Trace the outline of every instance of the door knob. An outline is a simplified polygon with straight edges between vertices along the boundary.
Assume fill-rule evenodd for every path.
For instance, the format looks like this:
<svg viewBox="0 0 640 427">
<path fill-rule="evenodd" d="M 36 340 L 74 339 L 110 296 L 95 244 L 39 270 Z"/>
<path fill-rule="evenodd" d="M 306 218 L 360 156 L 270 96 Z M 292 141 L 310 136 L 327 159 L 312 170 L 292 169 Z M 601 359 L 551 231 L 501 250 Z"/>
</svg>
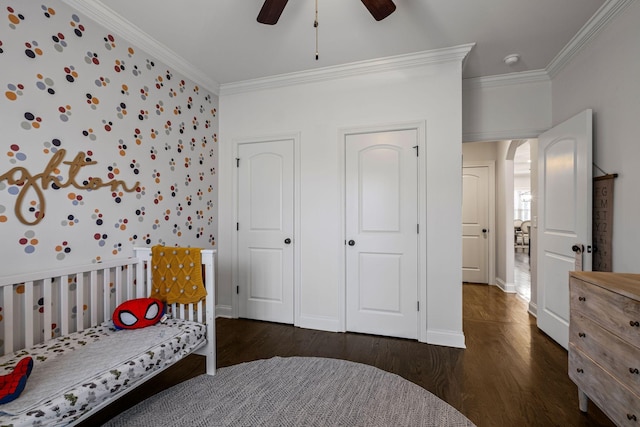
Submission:
<svg viewBox="0 0 640 427">
<path fill-rule="evenodd" d="M 289 244 L 291 243 L 291 239 L 290 238 L 286 238 L 284 241 L 284 243 L 288 245 Z"/>
<path fill-rule="evenodd" d="M 572 247 L 572 251 L 575 252 L 580 253 L 584 251 L 584 246 L 576 244 L 575 243 Z"/>
<path fill-rule="evenodd" d="M 482 229 L 482 233 L 487 233 L 488 231 L 488 229 L 484 228 Z"/>
<path fill-rule="evenodd" d="M 355 241 L 353 240 L 349 240 L 348 243 L 349 246 L 353 246 L 355 245 Z"/>
</svg>

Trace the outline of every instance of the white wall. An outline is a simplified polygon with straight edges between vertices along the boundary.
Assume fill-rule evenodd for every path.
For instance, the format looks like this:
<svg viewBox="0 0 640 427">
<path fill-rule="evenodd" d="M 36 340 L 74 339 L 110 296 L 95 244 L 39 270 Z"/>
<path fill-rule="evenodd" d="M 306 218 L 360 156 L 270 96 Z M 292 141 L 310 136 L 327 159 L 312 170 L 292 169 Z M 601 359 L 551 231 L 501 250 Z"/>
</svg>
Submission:
<svg viewBox="0 0 640 427">
<path fill-rule="evenodd" d="M 640 239 L 640 230 L 637 219 L 640 206 L 638 191 L 640 184 L 640 169 L 637 164 L 640 157 L 640 146 L 638 139 L 640 132 L 640 58 L 638 52 L 638 42 L 640 38 L 640 2 L 634 1 L 605 28 L 600 34 L 580 51 L 573 59 L 552 81 L 552 112 L 553 124 L 557 124 L 590 107 L 594 112 L 594 163 L 609 173 L 619 173 L 614 185 L 613 253 L 613 270 L 619 272 L 640 272 L 637 243 Z M 594 177 L 602 173 L 594 168 Z"/>
<path fill-rule="evenodd" d="M 550 127 L 551 119 L 551 83 L 545 71 L 535 71 L 527 73 L 519 73 L 511 75 L 470 79 L 465 79 L 463 87 L 463 138 L 464 142 L 534 138 Z"/>
<path fill-rule="evenodd" d="M 301 251 L 300 311 L 297 317 L 299 326 L 337 331 L 344 314 L 340 311 L 339 297 L 344 285 L 342 274 L 344 245 L 342 233 L 340 146 L 338 136 L 341 129 L 363 126 L 375 126 L 404 122 L 426 121 L 426 188 L 427 210 L 425 231 L 427 236 L 426 279 L 420 286 L 427 296 L 426 325 L 421 326 L 428 342 L 464 347 L 462 328 L 461 254 L 461 105 L 462 99 L 461 76 L 461 61 L 450 61 L 391 71 L 378 72 L 240 93 L 226 94 L 223 86 L 220 99 L 221 133 L 219 179 L 220 186 L 219 287 L 219 304 L 231 306 L 232 299 L 231 251 L 234 228 L 233 203 L 233 140 L 298 132 L 301 137 L 301 213 L 300 236 L 296 236 Z"/>
<path fill-rule="evenodd" d="M 464 143 L 462 147 L 463 157 L 463 162 L 484 161 L 497 161 L 497 146 L 496 141 L 489 141 L 487 142 L 470 142 Z"/>
</svg>

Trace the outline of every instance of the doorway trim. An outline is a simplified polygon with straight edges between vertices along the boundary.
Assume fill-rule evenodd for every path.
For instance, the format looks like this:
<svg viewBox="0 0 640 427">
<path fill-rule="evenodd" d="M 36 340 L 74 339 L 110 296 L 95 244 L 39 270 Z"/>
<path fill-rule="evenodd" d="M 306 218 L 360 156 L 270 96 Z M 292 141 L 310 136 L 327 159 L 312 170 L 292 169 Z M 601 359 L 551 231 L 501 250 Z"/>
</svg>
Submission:
<svg viewBox="0 0 640 427">
<path fill-rule="evenodd" d="M 508 146 L 505 161 L 508 162 L 509 186 L 504 188 L 506 209 L 505 216 L 506 248 L 506 257 L 505 261 L 507 274 L 504 281 L 501 280 L 497 285 L 505 292 L 510 293 L 517 293 L 514 274 L 515 264 L 515 248 L 513 236 L 514 208 L 514 187 L 515 177 L 513 160 L 514 161 L 516 152 L 520 146 L 534 138 L 528 138 L 526 139 L 512 139 Z M 532 179 L 530 177 L 532 194 L 534 189 Z M 533 219 L 534 212 L 532 208 L 531 213 Z M 534 164 L 532 162 L 532 170 Z M 529 238 L 531 243 L 531 235 Z M 530 294 L 530 302 L 532 300 Z M 531 306 L 529 310 L 531 313 Z"/>
<path fill-rule="evenodd" d="M 299 326 L 300 306 L 300 278 L 301 274 L 300 265 L 300 250 L 301 246 L 300 237 L 300 220 L 301 178 L 300 163 L 301 165 L 300 144 L 301 136 L 300 132 L 262 136 L 237 138 L 232 141 L 233 149 L 233 162 L 237 160 L 240 145 L 250 143 L 261 143 L 284 140 L 293 140 L 294 182 L 294 196 L 293 211 L 294 231 L 293 235 L 294 267 L 293 287 L 294 297 L 294 325 Z M 238 232 L 232 232 L 231 252 L 232 264 L 231 272 L 232 294 L 232 318 L 239 318 L 239 296 L 235 290 L 239 279 L 238 244 Z M 238 182 L 239 178 L 237 167 L 233 174 L 233 222 L 238 222 L 238 208 L 239 200 L 238 193 L 239 189 Z"/>
<path fill-rule="evenodd" d="M 346 144 L 346 139 L 348 135 L 369 133 L 386 132 L 406 130 L 416 130 L 418 150 L 418 181 L 417 185 L 418 209 L 418 254 L 417 295 L 420 309 L 418 315 L 417 336 L 419 342 L 427 342 L 427 285 L 426 281 L 427 275 L 427 243 L 426 166 L 426 121 L 409 121 L 367 126 L 347 127 L 339 129 L 338 136 L 338 153 L 340 196 L 339 207 L 340 205 L 341 238 L 339 242 L 341 258 L 340 267 L 340 280 L 337 297 L 339 313 L 338 331 L 346 332 L 346 207 L 346 160 L 345 156 Z"/>
<path fill-rule="evenodd" d="M 492 285 L 496 284 L 501 287 L 496 281 L 495 265 L 496 263 L 496 218 L 495 207 L 496 203 L 495 180 L 495 161 L 463 161 L 463 172 L 465 167 L 488 167 L 488 173 L 488 223 L 489 234 L 488 232 L 489 243 L 487 261 L 488 280 L 488 284 Z"/>
</svg>

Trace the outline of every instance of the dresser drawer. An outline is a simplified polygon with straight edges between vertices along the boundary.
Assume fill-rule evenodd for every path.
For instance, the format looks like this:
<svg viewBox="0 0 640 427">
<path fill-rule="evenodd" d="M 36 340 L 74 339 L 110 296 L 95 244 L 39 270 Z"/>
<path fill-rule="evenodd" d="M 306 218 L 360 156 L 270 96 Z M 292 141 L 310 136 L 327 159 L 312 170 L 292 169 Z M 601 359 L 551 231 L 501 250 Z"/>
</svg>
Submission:
<svg viewBox="0 0 640 427">
<path fill-rule="evenodd" d="M 591 320 L 579 314 L 571 313 L 569 341 L 617 379 L 626 385 L 635 393 L 640 395 L 640 348 L 632 346 L 599 326 Z"/>
<path fill-rule="evenodd" d="M 595 321 L 604 328 L 613 332 L 625 340 L 636 346 L 640 347 L 640 303 L 617 293 L 605 289 L 599 286 L 586 283 L 571 276 L 570 281 L 570 308 L 572 313 L 578 313 Z"/>
<path fill-rule="evenodd" d="M 569 345 L 569 375 L 581 391 L 587 394 L 590 400 L 594 403 L 619 426 L 640 426 L 640 397 L 635 394 L 597 365 L 572 344 Z"/>
</svg>

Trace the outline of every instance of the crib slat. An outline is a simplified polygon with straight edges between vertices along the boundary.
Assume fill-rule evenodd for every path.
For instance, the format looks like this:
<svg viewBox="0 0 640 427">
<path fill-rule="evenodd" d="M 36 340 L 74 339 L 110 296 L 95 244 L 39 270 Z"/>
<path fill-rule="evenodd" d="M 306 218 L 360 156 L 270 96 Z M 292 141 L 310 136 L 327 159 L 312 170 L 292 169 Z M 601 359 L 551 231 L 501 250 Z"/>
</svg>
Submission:
<svg viewBox="0 0 640 427">
<path fill-rule="evenodd" d="M 146 278 L 146 295 L 150 295 L 151 293 L 153 284 L 152 283 L 152 268 L 151 263 L 147 260 L 144 264 L 145 267 L 144 270 Z"/>
<path fill-rule="evenodd" d="M 109 274 L 104 273 L 102 276 L 103 280 L 103 313 L 102 320 L 103 322 L 109 320 L 111 317 L 111 310 L 110 297 L 111 293 L 110 284 L 110 278 Z"/>
<path fill-rule="evenodd" d="M 127 290 L 127 299 L 131 299 L 136 298 L 136 291 L 131 280 L 129 269 L 122 267 L 125 269 L 122 271 L 123 277 L 123 279 L 125 283 L 125 287 Z"/>
<path fill-rule="evenodd" d="M 144 274 L 144 268 L 140 268 L 145 264 L 142 262 L 136 266 L 136 272 L 135 270 L 136 275 L 135 277 L 136 283 L 136 287 L 138 291 L 138 297 L 140 297 L 145 294 L 146 288 L 146 282 Z"/>
<path fill-rule="evenodd" d="M 98 325 L 98 276 L 97 271 L 91 271 L 89 278 L 90 282 L 89 284 L 90 288 L 89 305 L 91 320 L 91 325 Z"/>
<path fill-rule="evenodd" d="M 68 276 L 66 275 L 62 275 L 60 281 L 59 285 L 60 293 L 60 323 L 61 335 L 65 336 L 69 334 L 70 323 L 69 314 L 69 291 Z"/>
<path fill-rule="evenodd" d="M 129 266 L 125 266 L 127 286 L 130 291 L 129 294 L 131 299 L 132 298 L 139 298 L 138 294 L 137 287 L 133 279 L 133 269 Z"/>
<path fill-rule="evenodd" d="M 43 342 L 45 342 L 52 339 L 52 312 L 54 308 L 52 302 L 52 287 L 47 283 L 43 283 L 43 335 Z M 61 284 L 62 282 L 62 278 L 57 278 Z M 27 348 L 32 346 L 32 344 L 28 344 Z"/>
<path fill-rule="evenodd" d="M 124 301 L 122 293 L 121 278 L 121 277 L 119 273 L 115 268 L 114 275 L 114 284 L 116 292 L 116 306 L 120 304 Z"/>
<path fill-rule="evenodd" d="M 80 331 L 84 330 L 84 273 L 78 273 L 75 278 L 76 282 L 76 302 L 75 300 L 76 308 L 76 331 Z"/>
<path fill-rule="evenodd" d="M 14 324 L 15 320 L 14 315 L 14 306 L 13 302 L 14 286 L 3 286 L 4 323 L 4 355 L 14 351 Z"/>
<path fill-rule="evenodd" d="M 34 316 L 32 312 L 34 305 L 34 297 L 33 282 L 29 281 L 24 283 L 24 299 L 28 302 L 24 308 L 24 320 L 23 324 L 25 329 L 25 346 L 29 347 L 33 346 L 34 338 L 34 327 L 33 320 Z"/>
</svg>

